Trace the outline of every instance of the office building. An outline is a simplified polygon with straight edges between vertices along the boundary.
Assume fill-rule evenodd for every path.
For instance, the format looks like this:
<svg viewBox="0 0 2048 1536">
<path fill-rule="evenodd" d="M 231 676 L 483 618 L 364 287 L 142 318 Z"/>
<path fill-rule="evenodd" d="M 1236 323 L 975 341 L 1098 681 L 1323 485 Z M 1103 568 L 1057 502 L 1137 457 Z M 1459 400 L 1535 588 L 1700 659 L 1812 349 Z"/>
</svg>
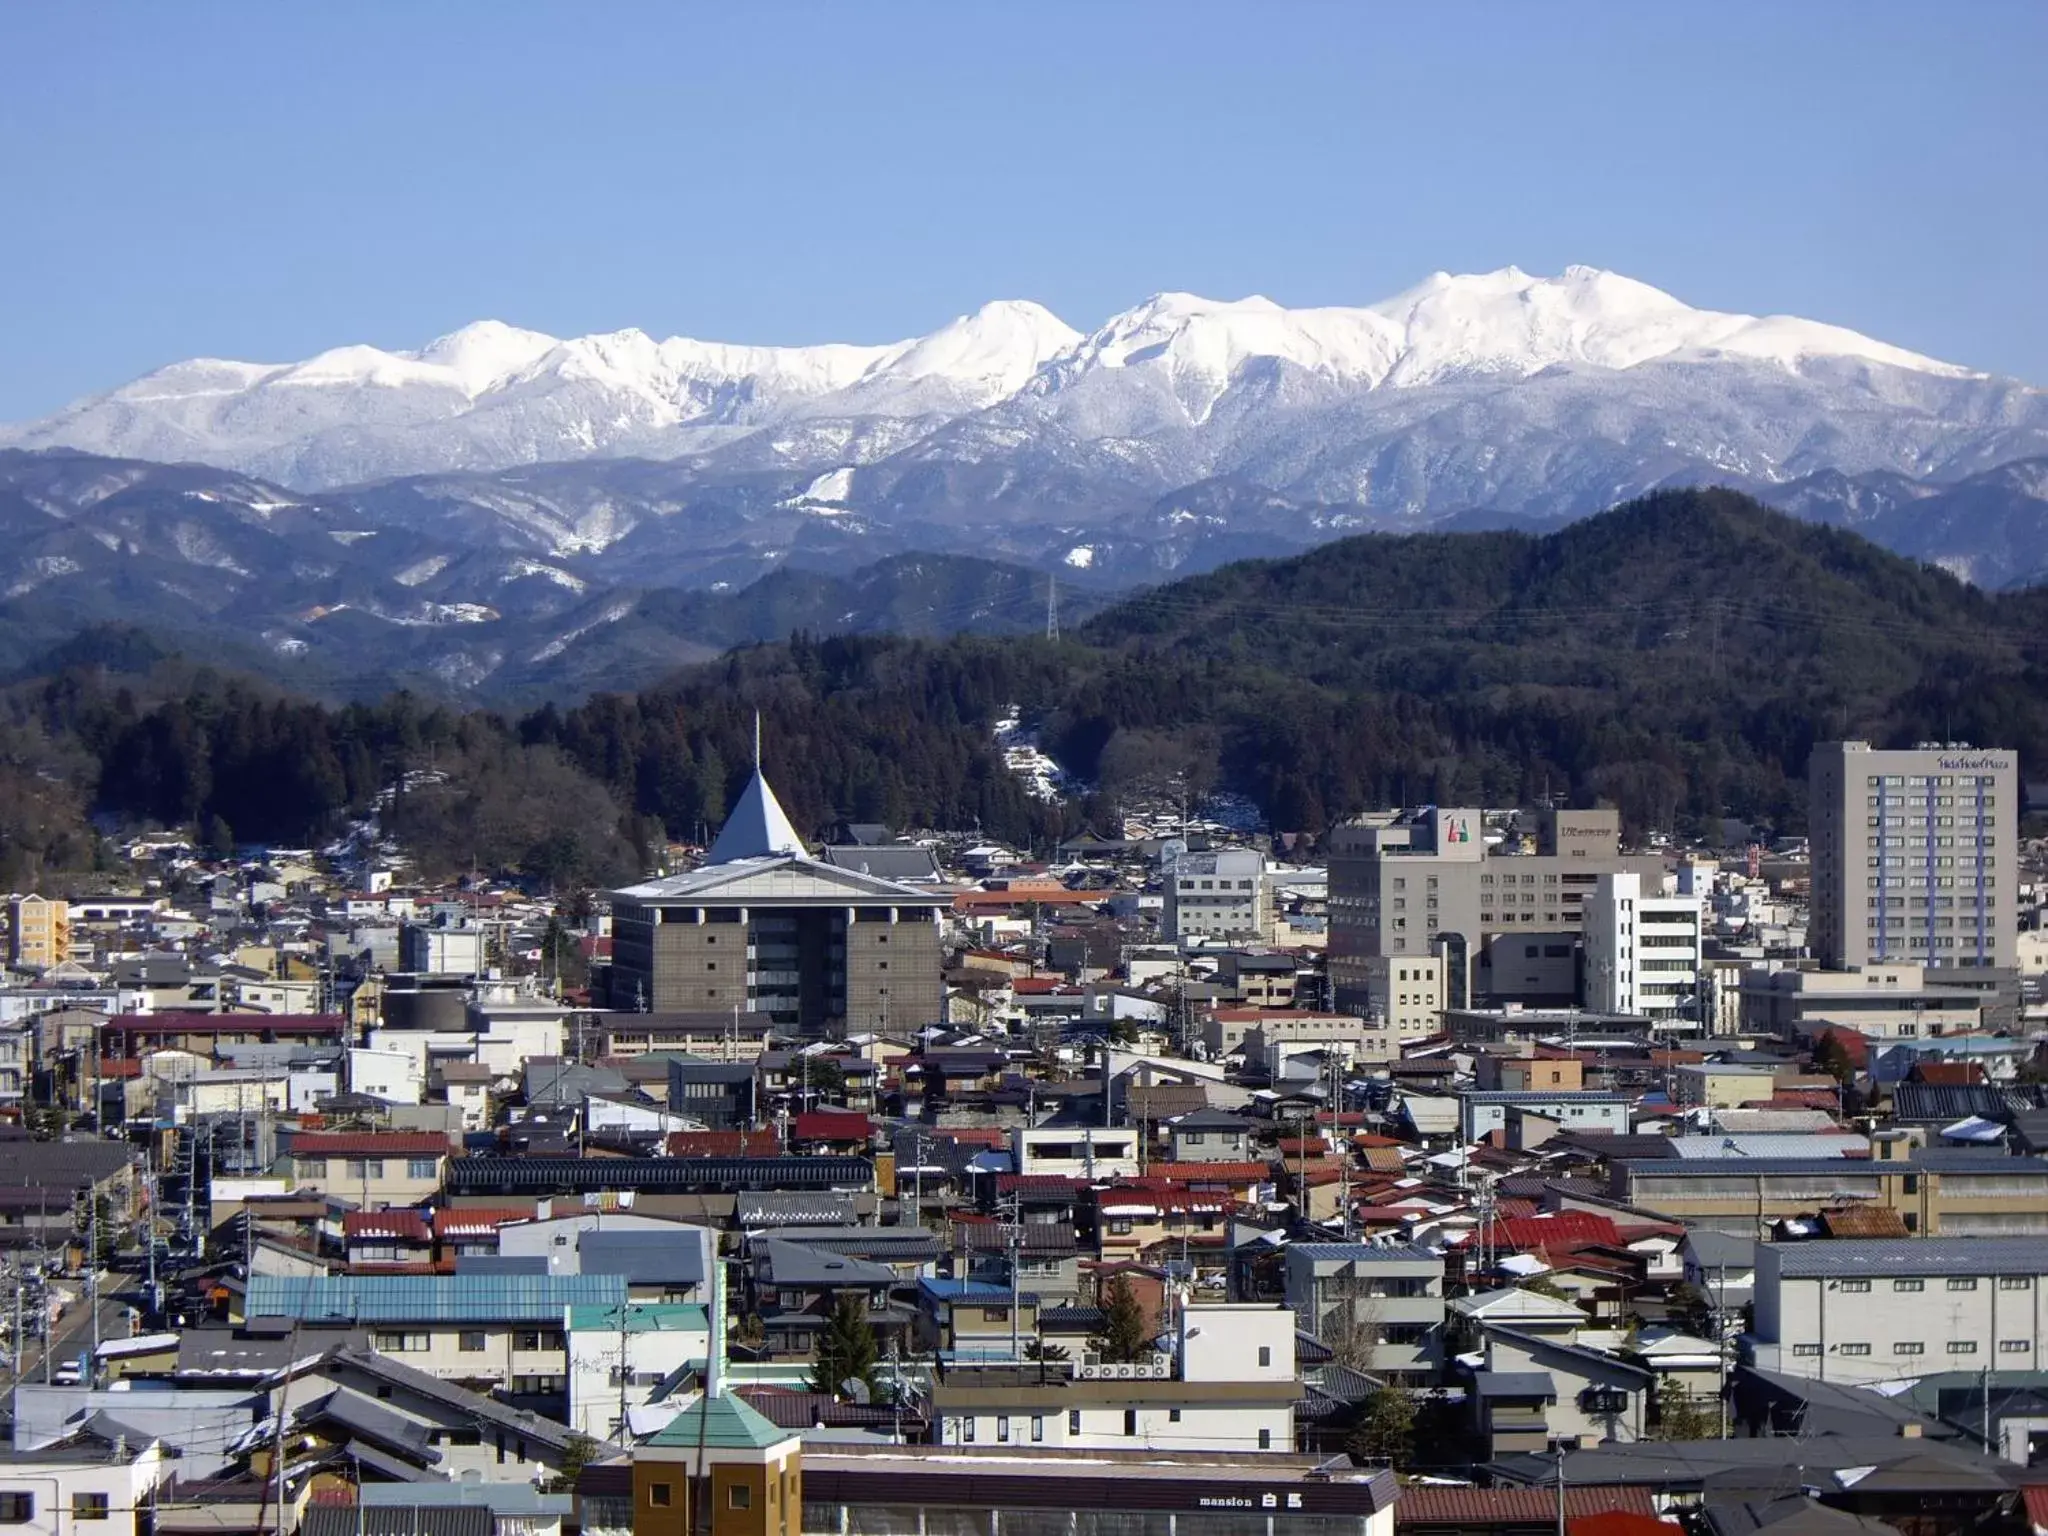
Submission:
<svg viewBox="0 0 2048 1536">
<path fill-rule="evenodd" d="M 1585 998 L 1587 1008 L 1606 1013 L 1641 1015 L 1665 1032 L 1697 1028 L 1700 1020 L 1702 921 L 1700 900 L 1695 896 L 1646 893 L 1643 877 L 1632 870 L 1599 875 L 1592 894 L 1584 904 Z"/>
<path fill-rule="evenodd" d="M 1634 872 L 1652 890 L 1662 881 L 1662 859 L 1621 854 L 1618 812 L 1543 810 L 1536 821 L 1535 853 L 1488 853 L 1479 810 L 1427 807 L 1403 813 L 1390 822 L 1349 824 L 1331 831 L 1329 865 L 1329 972 L 1339 1010 L 1369 1011 L 1378 974 L 1368 962 L 1391 957 L 1443 956 L 1444 1007 L 1462 1008 L 1481 1001 L 1513 1001 L 1533 1006 L 1571 1006 L 1579 1000 L 1577 948 L 1586 906 L 1603 874 Z"/>
<path fill-rule="evenodd" d="M 1878 750 L 1863 741 L 1819 743 L 1809 761 L 1812 882 L 1810 945 L 1823 964 L 1838 970 L 1897 961 L 1931 967 L 2014 968 L 2017 958 L 2017 828 L 2021 807 L 2017 755 L 2007 749 L 1977 749 L 1964 744 L 1927 744 L 1908 750 Z"/>
<path fill-rule="evenodd" d="M 1164 915 L 1167 936 L 1184 943 L 1193 940 L 1257 940 L 1265 936 L 1268 908 L 1263 854 L 1251 849 L 1226 849 L 1213 852 L 1180 854 L 1164 872 Z"/>
<path fill-rule="evenodd" d="M 838 1038 L 855 1031 L 911 1031 L 942 1019 L 942 950 L 939 924 L 948 896 L 812 859 L 764 778 L 757 770 L 701 868 L 612 892 L 614 951 L 607 992 L 614 1010 L 741 1015 L 816 1037 Z"/>
</svg>

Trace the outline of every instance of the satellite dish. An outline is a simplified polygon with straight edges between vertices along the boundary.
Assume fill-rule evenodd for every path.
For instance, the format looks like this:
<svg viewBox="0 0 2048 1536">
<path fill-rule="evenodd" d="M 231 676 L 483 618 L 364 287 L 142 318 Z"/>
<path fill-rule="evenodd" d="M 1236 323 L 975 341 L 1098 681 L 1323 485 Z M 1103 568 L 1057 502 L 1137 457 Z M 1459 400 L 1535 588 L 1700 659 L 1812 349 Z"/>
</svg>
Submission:
<svg viewBox="0 0 2048 1536">
<path fill-rule="evenodd" d="M 871 1402 L 871 1390 L 867 1382 L 859 1378 L 848 1378 L 840 1383 L 841 1392 L 854 1403 L 865 1406 Z"/>
</svg>

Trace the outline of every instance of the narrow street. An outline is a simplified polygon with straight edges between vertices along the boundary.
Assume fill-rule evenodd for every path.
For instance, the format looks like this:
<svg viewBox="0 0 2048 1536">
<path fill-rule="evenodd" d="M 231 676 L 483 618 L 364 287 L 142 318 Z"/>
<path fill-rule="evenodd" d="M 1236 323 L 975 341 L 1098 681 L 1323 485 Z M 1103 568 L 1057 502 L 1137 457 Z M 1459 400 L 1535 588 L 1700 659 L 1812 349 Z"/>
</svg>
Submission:
<svg viewBox="0 0 2048 1536">
<path fill-rule="evenodd" d="M 6 1387 L 10 1389 L 20 1381 L 41 1382 L 44 1353 L 54 1353 L 52 1372 L 80 1351 L 91 1347 L 92 1336 L 89 1311 L 82 1299 L 60 1320 L 46 1349 L 44 1341 L 24 1339 L 23 1359 L 14 1370 L 3 1372 Z M 126 1316 L 130 1303 L 125 1295 L 102 1294 L 99 1304 L 101 1340 L 127 1336 Z M 103 1278 L 103 1285 L 126 1287 L 133 1278 L 109 1271 Z M 8 1348 L 13 1344 L 11 1336 L 4 1341 Z"/>
</svg>

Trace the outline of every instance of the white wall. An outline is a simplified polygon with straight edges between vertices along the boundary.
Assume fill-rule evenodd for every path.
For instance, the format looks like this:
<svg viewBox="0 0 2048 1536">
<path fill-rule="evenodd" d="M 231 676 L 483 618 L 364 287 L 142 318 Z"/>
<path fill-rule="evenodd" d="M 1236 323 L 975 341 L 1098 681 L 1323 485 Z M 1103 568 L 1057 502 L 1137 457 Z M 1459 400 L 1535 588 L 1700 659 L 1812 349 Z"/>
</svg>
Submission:
<svg viewBox="0 0 2048 1536">
<path fill-rule="evenodd" d="M 351 1048 L 347 1054 L 350 1092 L 372 1096 L 394 1103 L 415 1104 L 422 1102 L 423 1073 L 420 1058 L 409 1049 L 381 1048 Z"/>
<path fill-rule="evenodd" d="M 1971 1273 L 1959 1266 L 1946 1275 L 1780 1277 L 1768 1251 L 1761 1249 L 1755 1291 L 1756 1356 L 1759 1366 L 1792 1374 L 1842 1382 L 1887 1380 L 1942 1371 L 2041 1370 L 2048 1363 L 2042 1311 L 2048 1273 Z"/>
<path fill-rule="evenodd" d="M 1180 1380 L 1193 1382 L 1290 1381 L 1295 1378 L 1297 1316 L 1291 1308 L 1278 1304 L 1190 1303 L 1181 1310 L 1177 1339 Z"/>
<path fill-rule="evenodd" d="M 614 1437 L 618 1426 L 621 1386 L 614 1373 L 624 1356 L 627 1378 L 623 1391 L 628 1408 L 648 1405 L 660 1383 L 679 1368 L 708 1358 L 709 1326 L 701 1328 L 658 1328 L 619 1333 L 613 1330 L 574 1328 L 568 1334 L 569 1386 L 569 1422 L 572 1427 L 600 1442 Z"/>
</svg>

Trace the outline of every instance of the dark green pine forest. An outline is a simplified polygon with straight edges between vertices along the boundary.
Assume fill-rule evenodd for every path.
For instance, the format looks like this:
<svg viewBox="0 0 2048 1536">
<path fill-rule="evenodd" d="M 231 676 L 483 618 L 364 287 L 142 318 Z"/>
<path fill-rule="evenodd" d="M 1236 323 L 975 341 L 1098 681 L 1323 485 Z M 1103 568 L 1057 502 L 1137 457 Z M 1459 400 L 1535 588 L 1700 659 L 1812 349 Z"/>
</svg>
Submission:
<svg viewBox="0 0 2048 1536">
<path fill-rule="evenodd" d="M 1127 598 L 1061 641 L 966 636 L 938 639 L 812 635 L 735 650 L 644 692 L 549 705 L 516 718 L 404 695 L 332 706 L 291 697 L 125 630 L 93 630 L 45 659 L 0 694 L 0 875 L 15 885 L 106 861 L 101 833 L 135 825 L 188 826 L 210 844 L 318 842 L 382 800 L 386 824 L 430 868 L 520 873 L 549 884 L 594 883 L 635 873 L 661 838 L 693 840 L 715 829 L 749 772 L 754 711 L 762 713 L 768 773 L 800 827 L 843 819 L 969 831 L 1040 849 L 1086 826 L 1110 831 L 1120 808 L 1148 794 L 1225 790 L 1250 798 L 1276 830 L 1316 833 L 1346 814 L 1390 803 L 1615 803 L 1633 831 L 1697 832 L 1728 816 L 1791 832 L 1804 826 L 1804 760 L 1817 739 L 1965 739 L 2017 748 L 2024 768 L 2048 759 L 2047 591 L 1989 594 L 1841 531 L 1797 522 L 1728 491 L 1663 492 L 1542 536 L 1513 532 L 1357 537 L 1286 560 L 1246 563 Z M 1012 704 L 1089 793 L 1053 805 L 1034 801 L 1003 765 L 989 727 Z"/>
</svg>

